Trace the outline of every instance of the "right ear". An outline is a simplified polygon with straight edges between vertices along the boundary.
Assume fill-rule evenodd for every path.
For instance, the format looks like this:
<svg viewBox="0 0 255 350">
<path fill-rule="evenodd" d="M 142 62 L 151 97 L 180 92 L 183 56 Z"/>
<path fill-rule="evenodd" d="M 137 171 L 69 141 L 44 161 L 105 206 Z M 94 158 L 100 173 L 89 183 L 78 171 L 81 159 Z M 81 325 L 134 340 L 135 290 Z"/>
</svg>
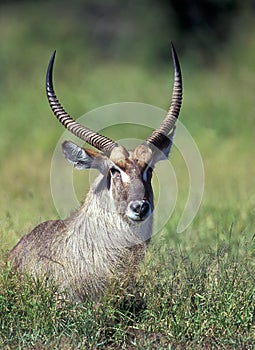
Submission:
<svg viewBox="0 0 255 350">
<path fill-rule="evenodd" d="M 163 137 L 162 136 L 163 141 L 159 149 L 155 149 L 151 163 L 153 167 L 158 161 L 168 159 L 169 153 L 170 153 L 173 142 L 176 126 L 174 126 L 170 134 L 163 139 Z"/>
<path fill-rule="evenodd" d="M 102 154 L 93 150 L 89 149 L 85 149 L 80 147 L 74 143 L 70 141 L 64 141 L 62 145 L 62 150 L 65 157 L 69 162 L 73 164 L 74 167 L 80 170 L 94 168 L 98 170 L 102 173 L 106 173 L 105 172 L 108 162 L 108 158 Z"/>
</svg>

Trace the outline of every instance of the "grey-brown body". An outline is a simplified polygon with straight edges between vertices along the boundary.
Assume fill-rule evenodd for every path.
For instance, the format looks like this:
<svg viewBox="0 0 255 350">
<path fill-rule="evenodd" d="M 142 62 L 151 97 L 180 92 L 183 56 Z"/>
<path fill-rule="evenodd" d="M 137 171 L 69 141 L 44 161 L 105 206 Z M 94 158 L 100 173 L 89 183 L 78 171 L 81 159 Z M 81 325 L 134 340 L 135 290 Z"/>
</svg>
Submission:
<svg viewBox="0 0 255 350">
<path fill-rule="evenodd" d="M 11 252 L 10 259 L 16 268 L 23 272 L 28 272 L 33 275 L 54 283 L 72 299 L 83 300 L 87 295 L 94 296 L 104 288 L 108 278 L 118 271 L 133 269 L 139 264 L 144 254 L 152 232 L 152 214 L 147 220 L 136 223 L 126 220 L 122 213 L 117 212 L 112 199 L 108 198 L 109 194 L 105 183 L 107 179 L 100 174 L 92 186 L 82 207 L 65 220 L 53 220 L 42 223 L 21 239 Z"/>
<path fill-rule="evenodd" d="M 95 296 L 103 289 L 109 277 L 135 269 L 141 261 L 152 234 L 153 191 L 151 184 L 151 179 L 154 166 L 159 161 L 167 158 L 171 148 L 175 125 L 180 110 L 182 98 L 182 83 L 180 67 L 176 53 L 172 45 L 172 53 L 175 71 L 175 78 L 171 105 L 166 117 L 159 127 L 140 145 L 130 152 L 113 141 L 75 122 L 65 111 L 57 99 L 52 85 L 52 72 L 55 54 L 52 57 L 47 71 L 46 84 L 47 96 L 52 110 L 59 121 L 71 132 L 102 152 L 82 148 L 69 141 L 65 141 L 62 146 L 65 157 L 78 169 L 86 169 L 95 168 L 101 173 L 91 187 L 81 208 L 74 212 L 69 218 L 62 220 L 48 221 L 39 225 L 20 240 L 10 253 L 9 259 L 14 268 L 22 272 L 27 272 L 38 278 L 54 283 L 73 300 L 82 300 L 89 295 Z"/>
</svg>

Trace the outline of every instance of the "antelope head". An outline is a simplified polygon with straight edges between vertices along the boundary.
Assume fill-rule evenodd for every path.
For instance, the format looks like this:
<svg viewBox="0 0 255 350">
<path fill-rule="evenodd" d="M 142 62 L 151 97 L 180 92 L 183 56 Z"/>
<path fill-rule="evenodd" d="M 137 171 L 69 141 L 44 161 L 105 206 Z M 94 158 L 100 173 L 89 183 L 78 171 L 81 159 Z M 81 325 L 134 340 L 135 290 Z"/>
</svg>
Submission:
<svg viewBox="0 0 255 350">
<path fill-rule="evenodd" d="M 78 169 L 83 169 L 96 168 L 102 173 L 110 198 L 113 200 L 116 211 L 122 215 L 125 219 L 134 224 L 144 220 L 149 217 L 153 210 L 153 193 L 151 185 L 151 179 L 154 166 L 159 161 L 168 157 L 172 144 L 176 122 L 180 111 L 182 100 L 182 79 L 180 67 L 176 52 L 171 42 L 171 48 L 174 67 L 174 82 L 171 105 L 165 118 L 159 127 L 141 144 L 131 151 L 130 151 L 108 138 L 99 134 L 76 122 L 64 109 L 58 100 L 54 91 L 52 77 L 53 66 L 56 52 L 54 52 L 50 60 L 47 72 L 46 83 L 46 87 L 47 97 L 51 108 L 54 114 L 61 123 L 72 133 L 98 150 L 96 151 L 80 147 L 74 143 L 66 140 L 62 145 L 63 152 L 66 158 Z"/>
</svg>

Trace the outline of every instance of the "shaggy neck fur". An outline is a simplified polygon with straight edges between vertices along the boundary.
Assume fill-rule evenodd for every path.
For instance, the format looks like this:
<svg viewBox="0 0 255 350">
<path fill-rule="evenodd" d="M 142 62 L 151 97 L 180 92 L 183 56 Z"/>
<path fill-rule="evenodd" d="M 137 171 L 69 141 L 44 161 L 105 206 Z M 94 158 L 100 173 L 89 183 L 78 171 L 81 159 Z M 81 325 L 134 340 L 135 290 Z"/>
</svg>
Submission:
<svg viewBox="0 0 255 350">
<path fill-rule="evenodd" d="M 152 216 L 146 220 L 138 223 L 134 223 L 130 221 L 123 215 L 116 212 L 113 201 L 109 196 L 109 192 L 106 187 L 105 183 L 106 179 L 100 174 L 92 186 L 81 208 L 65 221 L 67 228 L 67 243 L 66 247 L 73 259 L 68 262 L 69 266 L 69 271 L 82 271 L 83 276 L 79 276 L 79 279 L 86 277 L 83 282 L 88 290 L 92 288 L 96 292 L 101 289 L 109 275 L 113 274 L 116 270 L 120 271 L 132 264 L 132 268 L 136 267 L 139 263 L 143 256 L 152 233 Z"/>
</svg>

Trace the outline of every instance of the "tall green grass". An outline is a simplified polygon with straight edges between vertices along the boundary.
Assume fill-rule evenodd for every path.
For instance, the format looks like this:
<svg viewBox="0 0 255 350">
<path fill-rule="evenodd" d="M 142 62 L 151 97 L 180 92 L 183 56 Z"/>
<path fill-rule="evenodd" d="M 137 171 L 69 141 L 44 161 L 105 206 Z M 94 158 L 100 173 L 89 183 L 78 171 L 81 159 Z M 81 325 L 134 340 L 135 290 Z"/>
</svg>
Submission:
<svg viewBox="0 0 255 350">
<path fill-rule="evenodd" d="M 255 343 L 254 260 L 255 207 L 254 123 L 255 56 L 253 31 L 243 25 L 244 30 L 226 48 L 213 67 L 197 67 L 189 62 L 189 57 L 180 57 L 184 79 L 184 102 L 180 118 L 193 136 L 202 154 L 205 170 L 205 193 L 199 213 L 189 228 L 179 235 L 175 231 L 187 194 L 187 171 L 178 152 L 174 148 L 171 160 L 178 178 L 179 194 L 176 210 L 163 231 L 154 237 L 146 259 L 137 276 L 137 284 L 117 280 L 96 305 L 88 301 L 81 305 L 71 304 L 56 293 L 55 287 L 46 289 L 38 282 L 14 275 L 3 263 L 0 275 L 0 347 L 4 349 L 82 349 L 86 348 L 169 349 L 219 349 L 252 349 Z M 1 135 L 0 140 L 1 191 L 0 202 L 0 229 L 1 261 L 5 262 L 5 256 L 22 235 L 28 232 L 41 221 L 58 217 L 50 193 L 49 174 L 51 157 L 59 137 L 63 131 L 51 114 L 44 93 L 45 72 L 52 49 L 58 48 L 55 76 L 56 89 L 67 110 L 77 117 L 89 110 L 112 102 L 137 101 L 167 108 L 172 81 L 172 67 L 170 57 L 168 66 L 155 64 L 148 66 L 126 61 L 120 62 L 96 59 L 86 45 L 86 40 L 79 39 L 77 26 L 66 36 L 61 20 L 49 15 L 37 3 L 30 16 L 26 16 L 27 7 L 7 8 L 1 13 L 0 30 L 3 44 L 1 57 L 0 102 Z M 48 26 L 38 27 L 39 12 L 47 19 Z"/>
<path fill-rule="evenodd" d="M 1 316 L 1 327 L 0 340 L 3 348 L 7 349 L 10 344 L 11 348 L 56 349 L 113 348 L 142 349 L 146 348 L 205 349 L 211 348 L 234 349 L 249 349 L 254 345 L 255 339 L 254 333 L 255 329 L 254 323 L 255 311 L 254 298 L 255 286 L 253 255 L 254 240 L 240 241 L 239 247 L 233 247 L 229 241 L 208 249 L 195 256 L 191 253 L 156 244 L 147 257 L 147 262 L 142 266 L 135 285 L 128 280 L 114 281 L 103 297 L 94 304 L 88 300 L 82 304 L 72 304 L 59 296 L 54 287 L 46 289 L 39 282 L 35 283 L 28 277 L 21 280 L 5 268 L 1 275 L 0 284 L 2 288 L 0 300 Z"/>
</svg>

